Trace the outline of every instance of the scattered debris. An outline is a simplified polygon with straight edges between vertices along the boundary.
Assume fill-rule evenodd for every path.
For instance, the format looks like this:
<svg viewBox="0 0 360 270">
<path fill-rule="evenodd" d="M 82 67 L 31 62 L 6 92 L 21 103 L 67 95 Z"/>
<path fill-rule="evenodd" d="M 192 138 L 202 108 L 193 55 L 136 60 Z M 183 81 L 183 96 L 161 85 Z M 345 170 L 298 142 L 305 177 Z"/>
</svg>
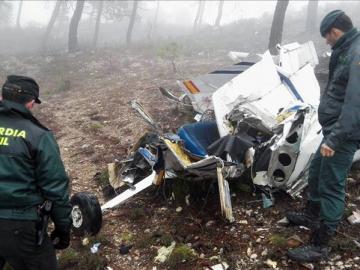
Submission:
<svg viewBox="0 0 360 270">
<path fill-rule="evenodd" d="M 360 224 L 360 214 L 359 210 L 355 210 L 357 211 L 353 211 L 351 216 L 348 217 L 348 220 L 351 225 Z"/>
<path fill-rule="evenodd" d="M 121 244 L 119 248 L 119 251 L 121 255 L 124 255 L 129 253 L 131 248 L 134 246 L 132 245 Z"/>
<path fill-rule="evenodd" d="M 221 263 L 214 265 L 209 268 L 212 270 L 226 270 L 230 267 L 229 266 L 226 262 L 221 262 Z M 210 269 L 208 268 L 204 268 L 204 270 L 206 269 Z"/>
<path fill-rule="evenodd" d="M 91 253 L 93 253 L 93 254 L 97 253 L 101 244 L 102 243 L 95 243 L 90 249 Z"/>
</svg>

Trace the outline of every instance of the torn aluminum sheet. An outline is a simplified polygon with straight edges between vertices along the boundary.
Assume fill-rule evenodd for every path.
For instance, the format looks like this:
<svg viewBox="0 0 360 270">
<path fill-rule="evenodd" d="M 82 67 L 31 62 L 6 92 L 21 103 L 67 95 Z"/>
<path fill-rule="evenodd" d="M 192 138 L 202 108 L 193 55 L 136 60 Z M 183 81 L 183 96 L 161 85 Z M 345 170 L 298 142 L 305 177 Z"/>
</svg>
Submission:
<svg viewBox="0 0 360 270">
<path fill-rule="evenodd" d="M 203 113 L 209 110 L 213 110 L 211 95 L 222 86 L 240 74 L 259 61 L 265 56 L 262 54 L 257 56 L 244 52 L 238 52 L 230 51 L 228 55 L 233 61 L 242 61 L 234 65 L 218 69 L 210 73 L 198 76 L 178 83 L 181 90 L 188 96 L 195 111 L 199 113 Z M 313 42 L 310 41 L 303 44 L 293 43 L 282 46 L 279 47 L 279 56 L 273 57 L 278 68 L 289 75 L 308 65 L 312 67 L 316 66 L 319 63 Z M 179 102 L 179 99 L 167 91 L 165 92 L 161 89 L 163 95 L 175 101 Z M 260 75 L 263 76 L 264 72 Z"/>
<path fill-rule="evenodd" d="M 296 42 L 284 45 L 279 47 L 279 54 L 280 56 L 278 66 L 282 67 L 285 70 L 290 73 L 294 73 L 299 70 L 303 67 L 309 64 L 313 67 L 319 64 L 318 56 L 317 55 L 313 41 L 310 41 L 303 44 L 300 44 Z"/>
</svg>

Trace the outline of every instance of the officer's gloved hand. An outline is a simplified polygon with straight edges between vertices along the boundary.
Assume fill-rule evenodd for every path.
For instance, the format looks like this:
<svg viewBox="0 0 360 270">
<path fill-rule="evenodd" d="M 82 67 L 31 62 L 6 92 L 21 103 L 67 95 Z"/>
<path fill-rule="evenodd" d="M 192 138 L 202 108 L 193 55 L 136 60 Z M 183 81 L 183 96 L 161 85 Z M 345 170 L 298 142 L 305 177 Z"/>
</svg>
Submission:
<svg viewBox="0 0 360 270">
<path fill-rule="evenodd" d="M 50 237 L 54 245 L 54 248 L 57 249 L 65 249 L 69 246 L 70 242 L 70 226 L 55 226 L 55 230 L 51 233 Z"/>
</svg>

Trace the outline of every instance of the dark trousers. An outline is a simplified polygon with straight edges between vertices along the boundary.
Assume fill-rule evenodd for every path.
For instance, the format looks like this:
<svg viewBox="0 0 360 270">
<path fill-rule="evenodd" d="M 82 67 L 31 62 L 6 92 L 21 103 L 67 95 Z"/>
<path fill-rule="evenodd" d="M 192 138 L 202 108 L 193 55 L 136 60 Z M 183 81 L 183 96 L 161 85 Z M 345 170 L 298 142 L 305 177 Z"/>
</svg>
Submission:
<svg viewBox="0 0 360 270">
<path fill-rule="evenodd" d="M 49 237 L 46 236 L 41 246 L 36 246 L 36 233 L 35 222 L 31 221 L 0 220 L 0 258 L 2 258 L 11 266 L 16 270 L 58 270 L 55 251 L 52 243 Z"/>
<path fill-rule="evenodd" d="M 309 170 L 309 197 L 310 201 L 319 202 L 320 204 L 320 220 L 330 228 L 330 230 L 335 231 L 343 215 L 345 204 L 345 187 L 347 175 L 348 172 L 351 167 L 354 154 L 359 146 L 358 142 L 353 141 L 349 141 L 343 143 L 335 152 L 334 157 L 323 157 L 320 152 L 320 146 L 317 151 L 311 164 Z"/>
</svg>

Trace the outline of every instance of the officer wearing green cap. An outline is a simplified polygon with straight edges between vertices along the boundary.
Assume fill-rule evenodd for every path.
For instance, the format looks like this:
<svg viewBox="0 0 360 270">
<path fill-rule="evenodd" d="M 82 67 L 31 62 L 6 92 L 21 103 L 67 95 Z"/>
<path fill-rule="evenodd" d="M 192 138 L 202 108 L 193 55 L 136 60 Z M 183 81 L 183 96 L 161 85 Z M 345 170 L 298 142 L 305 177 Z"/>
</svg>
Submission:
<svg viewBox="0 0 360 270">
<path fill-rule="evenodd" d="M 324 138 L 312 161 L 309 171 L 309 196 L 306 208 L 303 212 L 288 212 L 286 216 L 291 224 L 307 226 L 313 230 L 310 243 L 302 247 L 296 248 L 288 251 L 288 257 L 295 261 L 306 262 L 315 262 L 327 258 L 329 250 L 328 242 L 335 233 L 338 225 L 342 218 L 345 205 L 345 186 L 347 173 L 351 166 L 354 154 L 359 147 L 360 137 L 360 33 L 353 26 L 351 19 L 341 10 L 334 10 L 325 16 L 320 25 L 320 32 L 332 49 L 332 53 L 329 64 L 329 76 L 326 88 L 320 100 L 318 111 L 318 117 L 321 125 Z"/>
<path fill-rule="evenodd" d="M 68 191 L 69 180 L 66 174 L 60 155 L 58 146 L 51 131 L 42 125 L 31 113 L 35 103 L 40 104 L 39 95 L 39 86 L 32 78 L 23 76 L 11 75 L 7 79 L 2 88 L 2 99 L 0 103 L 0 258 L 4 259 L 16 270 L 42 270 L 57 269 L 55 250 L 67 248 L 70 240 L 71 210 Z M 55 227 L 49 238 L 46 232 L 46 223 L 41 223 L 44 219 L 43 211 L 44 201 L 48 207 L 48 215 L 54 223 Z"/>
</svg>

